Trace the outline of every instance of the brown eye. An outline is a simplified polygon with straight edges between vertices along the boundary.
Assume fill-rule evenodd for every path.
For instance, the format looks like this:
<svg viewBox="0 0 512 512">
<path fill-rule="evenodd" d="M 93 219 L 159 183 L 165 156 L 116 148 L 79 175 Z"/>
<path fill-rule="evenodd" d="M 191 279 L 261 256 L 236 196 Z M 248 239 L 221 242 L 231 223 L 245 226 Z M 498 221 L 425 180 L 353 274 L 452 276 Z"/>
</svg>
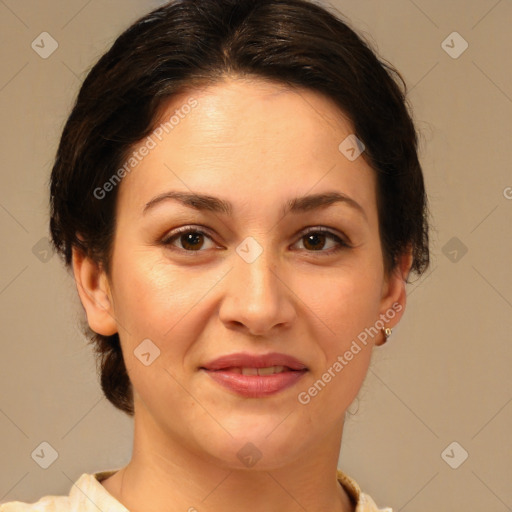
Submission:
<svg viewBox="0 0 512 512">
<path fill-rule="evenodd" d="M 201 247 L 204 241 L 202 240 L 203 234 L 192 232 L 188 232 L 190 233 L 180 235 L 179 239 L 181 243 L 183 248 L 189 250 L 195 250 Z"/>
<path fill-rule="evenodd" d="M 176 230 L 164 239 L 162 243 L 167 246 L 175 246 L 175 242 L 178 241 L 181 246 L 176 247 L 179 249 L 190 252 L 192 251 L 199 252 L 203 248 L 206 239 L 211 240 L 211 238 L 204 232 L 194 228 L 188 227 Z"/>
<path fill-rule="evenodd" d="M 311 250 L 320 250 L 324 247 L 327 237 L 325 233 L 311 233 L 304 236 L 303 238 L 305 241 L 304 245 L 306 249 Z"/>
<path fill-rule="evenodd" d="M 347 243 L 338 236 L 330 231 L 323 229 L 316 228 L 311 230 L 305 234 L 303 234 L 299 241 L 303 241 L 304 248 L 309 252 L 318 252 L 322 255 L 329 255 L 341 249 L 350 247 L 348 243 Z M 335 242 L 325 249 L 329 239 Z"/>
</svg>

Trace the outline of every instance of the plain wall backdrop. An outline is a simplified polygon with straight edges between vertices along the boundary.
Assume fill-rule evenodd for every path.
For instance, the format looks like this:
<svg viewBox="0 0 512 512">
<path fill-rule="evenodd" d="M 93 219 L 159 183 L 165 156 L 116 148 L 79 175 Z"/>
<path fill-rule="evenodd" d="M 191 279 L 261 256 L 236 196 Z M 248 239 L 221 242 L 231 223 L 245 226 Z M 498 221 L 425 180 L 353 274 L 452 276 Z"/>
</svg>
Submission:
<svg viewBox="0 0 512 512">
<path fill-rule="evenodd" d="M 343 13 L 358 32 L 369 39 L 375 50 L 403 73 L 421 139 L 421 156 L 432 213 L 432 265 L 423 277 L 409 285 L 406 314 L 386 345 L 375 350 L 367 379 L 347 414 L 339 465 L 381 506 L 392 506 L 396 512 L 465 511 L 503 512 L 512 510 L 512 190 L 511 145 L 512 103 L 511 41 L 512 3 L 508 0 L 333 0 L 330 7 Z M 81 473 L 123 467 L 131 457 L 132 420 L 112 406 L 101 394 L 92 352 L 78 326 L 83 314 L 72 279 L 57 256 L 48 251 L 48 179 L 61 131 L 86 72 L 129 24 L 164 2 L 127 0 L 0 0 L 0 108 L 1 112 L 0 219 L 1 240 L 0 315 L 2 342 L 0 385 L 0 501 L 34 501 L 47 494 L 66 494 Z M 57 452 L 57 459 L 45 470 L 33 455 L 45 441 Z"/>
</svg>

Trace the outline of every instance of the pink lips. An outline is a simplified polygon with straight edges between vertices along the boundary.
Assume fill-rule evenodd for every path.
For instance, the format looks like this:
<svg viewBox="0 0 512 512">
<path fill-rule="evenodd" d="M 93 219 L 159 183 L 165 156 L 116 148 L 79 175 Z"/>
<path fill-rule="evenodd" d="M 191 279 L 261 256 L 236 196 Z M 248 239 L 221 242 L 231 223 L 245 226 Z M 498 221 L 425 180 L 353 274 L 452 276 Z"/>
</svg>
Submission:
<svg viewBox="0 0 512 512">
<path fill-rule="evenodd" d="M 268 396 L 283 390 L 295 384 L 307 371 L 307 367 L 294 357 L 283 354 L 273 353 L 258 355 L 254 355 L 243 353 L 238 353 L 220 357 L 204 365 L 200 369 L 205 371 L 216 382 L 242 396 L 255 398 Z M 273 367 L 279 367 L 272 370 L 262 370 L 262 375 L 254 374 L 246 375 L 242 373 L 242 369 L 250 373 L 257 373 L 257 369 L 267 369 Z M 276 370 L 278 373 L 268 373 Z"/>
</svg>

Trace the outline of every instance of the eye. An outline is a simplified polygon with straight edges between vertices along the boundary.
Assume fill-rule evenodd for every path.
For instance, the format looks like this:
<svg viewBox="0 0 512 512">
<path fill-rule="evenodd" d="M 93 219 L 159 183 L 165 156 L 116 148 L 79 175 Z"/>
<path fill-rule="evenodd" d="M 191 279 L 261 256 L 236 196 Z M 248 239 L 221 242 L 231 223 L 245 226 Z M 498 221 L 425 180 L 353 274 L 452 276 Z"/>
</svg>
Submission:
<svg viewBox="0 0 512 512">
<path fill-rule="evenodd" d="M 189 252 L 199 252 L 203 246 L 205 237 L 212 242 L 213 242 L 210 236 L 202 230 L 189 226 L 185 227 L 179 228 L 172 232 L 162 240 L 162 244 L 166 246 L 174 246 L 174 242 L 178 240 L 181 246 L 176 248 Z"/>
<path fill-rule="evenodd" d="M 166 246 L 187 252 L 199 252 L 203 249 L 213 248 L 214 244 L 211 236 L 204 231 L 193 226 L 186 226 L 174 230 L 163 239 L 161 243 Z M 351 247 L 349 243 L 345 242 L 342 238 L 326 228 L 318 227 L 310 229 L 302 235 L 298 242 L 304 240 L 303 245 L 307 252 L 318 252 L 318 256 L 329 255 L 334 253 L 342 249 Z M 329 239 L 334 243 L 325 251 L 326 243 Z M 205 240 L 210 242 L 210 247 L 205 246 Z M 175 242 L 179 242 L 179 246 L 175 246 Z"/>
<path fill-rule="evenodd" d="M 328 229 L 320 227 L 316 227 L 309 230 L 300 237 L 299 241 L 305 240 L 304 241 L 303 245 L 308 252 L 319 252 L 321 256 L 332 254 L 344 248 L 348 248 L 351 246 L 337 235 Z M 324 250 L 325 245 L 328 238 L 335 242 L 334 246 L 331 246 L 328 250 Z"/>
</svg>

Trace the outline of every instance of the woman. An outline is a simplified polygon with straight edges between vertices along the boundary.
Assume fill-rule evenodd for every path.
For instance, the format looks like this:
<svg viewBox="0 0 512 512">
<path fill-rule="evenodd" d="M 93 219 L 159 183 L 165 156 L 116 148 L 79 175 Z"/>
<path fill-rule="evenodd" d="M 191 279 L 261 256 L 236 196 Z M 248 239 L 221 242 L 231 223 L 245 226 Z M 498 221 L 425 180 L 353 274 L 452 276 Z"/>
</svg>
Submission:
<svg viewBox="0 0 512 512">
<path fill-rule="evenodd" d="M 46 496 L 36 504 L 6 503 L 0 510 L 155 511 L 378 511 L 375 501 L 337 467 L 345 413 L 364 381 L 374 346 L 382 345 L 404 312 L 408 275 L 425 271 L 429 261 L 426 199 L 414 128 L 394 69 L 383 63 L 346 24 L 323 8 L 304 0 L 178 0 L 156 10 L 127 29 L 87 75 L 62 135 L 51 177 L 51 231 L 53 243 L 73 272 L 98 358 L 103 393 L 114 406 L 134 417 L 133 456 L 126 467 L 82 475 L 67 496 Z"/>
</svg>

